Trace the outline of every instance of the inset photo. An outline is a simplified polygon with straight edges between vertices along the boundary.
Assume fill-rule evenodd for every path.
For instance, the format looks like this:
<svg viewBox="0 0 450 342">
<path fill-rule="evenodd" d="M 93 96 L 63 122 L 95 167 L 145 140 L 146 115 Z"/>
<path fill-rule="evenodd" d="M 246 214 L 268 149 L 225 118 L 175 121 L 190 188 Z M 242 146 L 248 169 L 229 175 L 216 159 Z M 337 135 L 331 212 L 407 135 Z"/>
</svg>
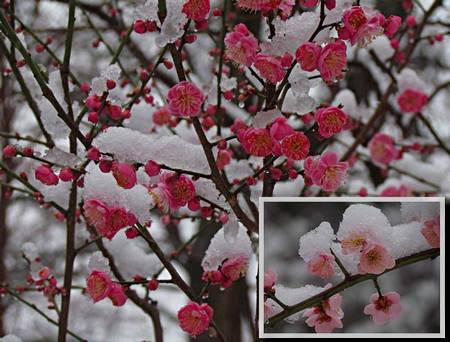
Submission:
<svg viewBox="0 0 450 342">
<path fill-rule="evenodd" d="M 445 199 L 436 197 L 431 198 L 317 198 L 261 198 L 259 203 L 260 217 L 260 238 L 258 303 L 260 338 L 340 337 L 443 337 L 445 333 L 445 269 L 444 265 Z"/>
</svg>

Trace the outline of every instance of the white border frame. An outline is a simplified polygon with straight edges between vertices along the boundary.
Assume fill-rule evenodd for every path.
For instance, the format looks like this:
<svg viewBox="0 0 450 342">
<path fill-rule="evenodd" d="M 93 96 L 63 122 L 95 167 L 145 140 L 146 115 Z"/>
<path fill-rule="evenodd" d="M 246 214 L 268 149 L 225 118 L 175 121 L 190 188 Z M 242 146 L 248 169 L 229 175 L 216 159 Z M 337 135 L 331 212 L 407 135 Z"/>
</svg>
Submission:
<svg viewBox="0 0 450 342">
<path fill-rule="evenodd" d="M 259 255 L 258 260 L 259 264 L 258 281 L 258 308 L 259 319 L 258 324 L 259 338 L 304 338 L 308 337 L 319 338 L 416 338 L 445 338 L 445 197 L 259 197 Z M 440 333 L 328 333 L 324 334 L 306 333 L 264 333 L 264 288 L 263 290 L 264 278 L 264 204 L 269 202 L 287 202 L 291 203 L 300 202 L 306 202 L 310 203 L 319 202 L 325 202 L 329 203 L 338 202 L 356 203 L 375 202 L 436 202 L 440 204 L 440 225 L 441 229 L 440 242 L 440 301 Z"/>
</svg>

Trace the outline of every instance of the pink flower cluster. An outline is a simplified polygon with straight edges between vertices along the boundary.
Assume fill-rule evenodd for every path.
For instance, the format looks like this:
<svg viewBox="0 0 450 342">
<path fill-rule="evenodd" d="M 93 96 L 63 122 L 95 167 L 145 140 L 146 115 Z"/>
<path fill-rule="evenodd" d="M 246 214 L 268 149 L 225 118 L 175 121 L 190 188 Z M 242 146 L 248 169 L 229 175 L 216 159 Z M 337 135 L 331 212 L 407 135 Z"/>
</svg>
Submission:
<svg viewBox="0 0 450 342">
<path fill-rule="evenodd" d="M 341 39 L 327 44 L 323 48 L 316 43 L 308 42 L 300 45 L 296 51 L 296 60 L 304 71 L 313 71 L 318 69 L 324 81 L 328 84 L 330 84 L 334 81 L 343 77 L 343 71 L 346 67 L 347 62 L 346 55 L 346 45 Z"/>
<path fill-rule="evenodd" d="M 319 127 L 319 134 L 325 138 L 329 138 L 336 134 L 341 132 L 347 122 L 348 118 L 347 114 L 339 108 L 332 106 L 327 107 L 323 107 L 318 110 L 315 115 L 316 120 Z"/>
<path fill-rule="evenodd" d="M 257 39 L 249 32 L 245 24 L 239 24 L 234 27 L 234 31 L 227 33 L 225 40 L 225 46 L 226 48 L 225 53 L 227 58 L 238 64 L 241 64 L 245 66 L 251 66 L 255 60 L 256 55 L 259 47 Z"/>
<path fill-rule="evenodd" d="M 345 316 L 341 307 L 342 303 L 342 297 L 340 294 L 336 294 L 321 303 L 321 305 L 309 309 L 304 312 L 302 316 L 307 317 L 306 322 L 307 326 L 314 327 L 317 333 L 331 333 L 334 329 L 344 327 L 341 320 Z"/>
<path fill-rule="evenodd" d="M 345 238 L 341 240 L 342 252 L 345 254 L 355 254 L 359 257 L 358 270 L 361 274 L 382 274 L 385 270 L 393 268 L 395 265 L 395 261 L 386 248 L 365 232 L 354 231 Z"/>
<path fill-rule="evenodd" d="M 191 301 L 186 305 L 179 310 L 177 314 L 180 326 L 182 329 L 193 337 L 195 337 L 199 335 L 208 329 L 211 320 L 213 316 L 214 311 L 209 305 L 205 303 L 201 304 Z"/>
<path fill-rule="evenodd" d="M 113 282 L 111 278 L 107 273 L 101 271 L 93 270 L 86 280 L 87 287 L 86 291 L 95 303 L 104 299 L 109 298 L 112 302 L 114 306 L 121 306 L 125 304 L 127 297 L 123 288 L 120 284 Z"/>
<path fill-rule="evenodd" d="M 243 275 L 244 275 L 248 267 L 248 258 L 241 256 L 235 256 L 224 261 L 218 270 L 204 272 L 202 278 L 204 281 L 209 282 L 214 285 L 219 285 L 224 289 L 229 287 L 233 282 L 237 280 Z"/>
<path fill-rule="evenodd" d="M 157 184 L 149 189 L 149 193 L 153 198 L 157 206 L 164 212 L 172 211 L 180 208 L 191 202 L 196 200 L 195 195 L 195 186 L 192 180 L 186 176 L 173 172 L 166 172 L 161 175 Z"/>
<path fill-rule="evenodd" d="M 348 162 L 339 162 L 338 159 L 337 154 L 329 151 L 324 153 L 323 155 L 317 158 L 309 157 L 306 159 L 304 164 L 305 176 L 307 182 L 320 186 L 324 191 L 331 192 L 337 190 L 346 176 L 347 170 L 349 166 Z"/>
<path fill-rule="evenodd" d="M 109 207 L 101 201 L 96 199 L 92 199 L 85 201 L 83 208 L 86 219 L 88 223 L 96 228 L 98 234 L 110 240 L 122 229 L 128 226 L 131 226 L 137 223 L 136 217 L 125 209 L 120 207 Z"/>
<path fill-rule="evenodd" d="M 371 9 L 360 7 L 362 6 L 354 6 L 344 12 L 343 17 L 343 25 L 338 29 L 339 37 L 345 40 L 349 40 L 352 45 L 358 44 L 359 47 L 365 47 L 377 37 L 385 33 L 388 37 L 392 37 L 396 33 L 400 26 L 401 22 L 401 18 L 397 16 L 390 16 L 387 20 L 382 14 Z"/>
<path fill-rule="evenodd" d="M 182 81 L 172 87 L 169 91 L 167 95 L 167 99 L 170 112 L 174 115 L 183 117 L 187 116 L 194 117 L 200 115 L 201 107 L 205 98 L 202 92 L 197 88 L 195 84 L 187 81 Z"/>
</svg>

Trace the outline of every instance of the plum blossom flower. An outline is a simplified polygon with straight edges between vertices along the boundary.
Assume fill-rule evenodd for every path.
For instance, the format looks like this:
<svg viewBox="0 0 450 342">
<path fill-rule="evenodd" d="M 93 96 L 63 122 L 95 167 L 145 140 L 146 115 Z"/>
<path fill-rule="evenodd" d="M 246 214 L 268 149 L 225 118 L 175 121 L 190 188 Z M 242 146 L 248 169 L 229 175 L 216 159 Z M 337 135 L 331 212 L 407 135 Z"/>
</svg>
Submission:
<svg viewBox="0 0 450 342">
<path fill-rule="evenodd" d="M 294 132 L 283 139 L 281 143 L 281 149 L 283 154 L 287 157 L 294 160 L 300 160 L 306 158 L 308 154 L 310 147 L 310 142 L 306 135 L 302 132 Z"/>
<path fill-rule="evenodd" d="M 256 56 L 254 64 L 256 68 L 260 73 L 263 78 L 274 84 L 284 79 L 285 73 L 282 65 L 280 61 L 277 57 L 270 55 L 260 53 Z"/>
<path fill-rule="evenodd" d="M 117 283 L 113 283 L 109 292 L 108 297 L 112 302 L 114 306 L 120 306 L 124 305 L 127 299 L 127 297 L 122 286 L 121 285 Z"/>
<path fill-rule="evenodd" d="M 171 87 L 167 95 L 167 98 L 170 112 L 174 115 L 181 116 L 198 116 L 201 109 L 201 106 L 204 101 L 204 96 L 202 92 L 192 83 L 187 81 L 183 81 Z"/>
<path fill-rule="evenodd" d="M 334 267 L 335 257 L 329 253 L 320 252 L 308 262 L 308 271 L 324 279 L 330 278 L 334 273 Z"/>
<path fill-rule="evenodd" d="M 58 176 L 54 173 L 50 166 L 46 165 L 41 165 L 36 168 L 35 173 L 35 178 L 42 183 L 49 186 L 58 184 L 59 180 Z"/>
<path fill-rule="evenodd" d="M 401 18 L 398 16 L 394 15 L 390 15 L 386 20 L 384 24 L 384 31 L 385 35 L 389 38 L 392 38 L 398 30 L 401 24 Z"/>
<path fill-rule="evenodd" d="M 391 197 L 405 197 L 412 196 L 412 190 L 407 186 L 403 184 L 402 183 L 399 187 L 393 186 L 386 187 L 380 194 L 380 196 Z"/>
<path fill-rule="evenodd" d="M 205 19 L 208 15 L 210 11 L 210 0 L 187 0 L 184 4 L 182 8 L 182 12 L 190 19 L 197 21 L 200 21 Z"/>
<path fill-rule="evenodd" d="M 238 256 L 227 260 L 222 264 L 221 271 L 223 278 L 221 286 L 225 288 L 229 287 L 232 283 L 240 278 L 246 271 L 248 267 L 248 258 L 242 256 Z"/>
<path fill-rule="evenodd" d="M 285 8 L 287 2 L 287 4 L 291 3 L 291 1 L 281 0 L 238 0 L 237 2 L 237 6 L 241 8 L 247 9 L 255 11 L 261 11 L 265 12 L 277 9 L 277 8 L 281 7 Z"/>
<path fill-rule="evenodd" d="M 111 170 L 112 174 L 116 180 L 118 185 L 126 189 L 130 189 L 135 186 L 137 181 L 135 168 L 132 165 L 125 163 L 114 161 L 112 164 Z"/>
<path fill-rule="evenodd" d="M 367 245 L 371 239 L 370 238 L 367 232 L 362 232 L 354 231 L 353 233 L 348 236 L 344 239 L 341 240 L 341 245 L 343 254 L 349 254 L 360 253 Z"/>
<path fill-rule="evenodd" d="M 213 316 L 213 310 L 207 303 L 199 304 L 195 302 L 191 301 L 186 305 L 179 310 L 177 314 L 180 326 L 182 329 L 193 337 L 197 336 L 203 332 L 208 329 L 210 321 Z"/>
<path fill-rule="evenodd" d="M 311 42 L 306 42 L 299 46 L 295 53 L 296 59 L 302 69 L 306 71 L 312 71 L 318 68 L 318 63 L 322 48 L 318 44 Z"/>
<path fill-rule="evenodd" d="M 394 139 L 391 136 L 384 133 L 377 133 L 371 140 L 368 145 L 370 153 L 372 160 L 381 164 L 387 165 L 391 163 L 398 155 L 398 151 L 395 147 Z"/>
<path fill-rule="evenodd" d="M 416 113 L 421 111 L 423 107 L 428 103 L 428 97 L 425 93 L 411 89 L 406 89 L 398 96 L 397 101 L 401 111 L 407 113 Z"/>
<path fill-rule="evenodd" d="M 228 33 L 225 37 L 225 44 L 226 48 L 225 53 L 227 57 L 236 63 L 241 64 L 246 66 L 250 66 L 253 64 L 258 48 L 258 42 L 256 38 L 249 32 L 245 24 L 239 24 L 234 27 L 234 31 Z"/>
<path fill-rule="evenodd" d="M 93 199 L 85 201 L 83 208 L 86 219 L 89 224 L 96 227 L 101 226 L 107 226 L 109 219 L 110 212 L 109 214 L 109 209 L 104 203 L 99 200 Z"/>
<path fill-rule="evenodd" d="M 371 315 L 374 322 L 378 325 L 384 325 L 390 320 L 398 318 L 400 316 L 402 309 L 400 302 L 400 295 L 396 292 L 392 291 L 392 292 L 385 293 L 381 298 L 378 293 L 374 293 L 370 298 L 370 304 L 366 305 L 363 312 L 367 315 Z"/>
<path fill-rule="evenodd" d="M 107 297 L 111 290 L 113 283 L 109 275 L 104 272 L 95 270 L 91 272 L 91 273 L 86 280 L 87 287 L 86 291 L 95 303 Z"/>
<path fill-rule="evenodd" d="M 264 303 L 264 319 L 265 321 L 271 317 L 274 313 L 274 310 L 272 305 L 270 305 L 266 300 Z"/>
<path fill-rule="evenodd" d="M 422 234 L 428 242 L 432 248 L 440 248 L 440 218 L 438 217 L 436 218 L 431 220 L 425 221 L 424 226 L 421 231 Z"/>
<path fill-rule="evenodd" d="M 248 154 L 260 157 L 264 157 L 270 155 L 274 144 L 272 139 L 267 129 L 261 128 L 247 128 L 243 133 L 240 140 L 242 145 L 244 149 Z"/>
<path fill-rule="evenodd" d="M 336 153 L 329 151 L 318 158 L 308 157 L 305 161 L 305 176 L 309 178 L 316 185 L 320 186 L 324 190 L 328 192 L 333 192 L 339 187 L 346 175 L 349 166 L 348 162 L 339 162 Z"/>
<path fill-rule="evenodd" d="M 308 317 L 306 321 L 307 326 L 314 327 L 317 333 L 331 333 L 334 329 L 343 327 L 341 319 L 343 318 L 344 314 L 341 308 L 342 301 L 342 297 L 340 294 L 336 294 L 327 300 L 323 302 L 321 306 L 314 307 L 305 311 L 303 314 L 303 317 Z"/>
<path fill-rule="evenodd" d="M 163 106 L 163 107 L 157 109 L 153 114 L 152 119 L 155 124 L 161 126 L 169 124 L 171 120 L 171 114 L 167 106 Z"/>
<path fill-rule="evenodd" d="M 176 173 L 166 172 L 161 175 L 158 184 L 153 188 L 149 190 L 150 193 L 158 207 L 165 212 L 171 210 L 175 210 L 185 205 L 195 198 L 195 186 L 191 179 L 184 175 L 180 175 Z"/>
<path fill-rule="evenodd" d="M 275 272 L 273 270 L 269 269 L 268 271 L 264 273 L 264 291 L 272 289 L 275 284 L 277 280 L 277 276 Z"/>
<path fill-rule="evenodd" d="M 347 66 L 346 55 L 346 47 L 345 43 L 341 40 L 337 40 L 337 41 L 329 43 L 322 49 L 319 59 L 318 64 L 318 68 L 323 79 L 327 84 L 331 84 L 334 80 L 339 79 L 343 77 L 342 70 Z"/>
<path fill-rule="evenodd" d="M 341 132 L 348 119 L 347 114 L 339 108 L 332 106 L 320 108 L 317 112 L 315 116 L 319 127 L 319 134 L 325 138 L 329 138 L 338 133 Z"/>
<path fill-rule="evenodd" d="M 363 249 L 361 254 L 360 259 L 358 266 L 358 271 L 362 274 L 370 273 L 373 274 L 379 274 L 383 273 L 387 269 L 392 269 L 395 265 L 395 261 L 384 246 L 377 244 L 369 244 Z"/>
</svg>

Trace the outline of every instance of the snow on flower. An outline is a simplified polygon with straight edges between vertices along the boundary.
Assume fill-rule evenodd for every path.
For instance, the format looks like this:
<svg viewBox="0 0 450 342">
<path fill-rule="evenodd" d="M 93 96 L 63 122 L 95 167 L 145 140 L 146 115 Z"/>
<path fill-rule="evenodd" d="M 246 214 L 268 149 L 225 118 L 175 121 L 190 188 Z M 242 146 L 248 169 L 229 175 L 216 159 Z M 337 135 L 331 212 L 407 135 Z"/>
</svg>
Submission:
<svg viewBox="0 0 450 342">
<path fill-rule="evenodd" d="M 322 107 L 316 112 L 315 117 L 319 127 L 319 134 L 325 138 L 329 138 L 338 133 L 341 132 L 348 119 L 347 114 L 339 108 L 332 106 L 327 107 Z"/>
<path fill-rule="evenodd" d="M 334 239 L 335 235 L 330 223 L 326 222 L 322 222 L 319 226 L 305 234 L 300 237 L 299 244 L 299 254 L 302 259 L 308 263 L 322 253 L 322 254 L 326 254 L 330 253 L 331 246 Z"/>
<path fill-rule="evenodd" d="M 324 191 L 332 192 L 338 189 L 345 177 L 349 166 L 348 162 L 339 162 L 336 153 L 329 151 L 317 158 L 309 157 L 305 160 L 305 176 L 311 180 L 313 184 L 320 186 Z"/>
<path fill-rule="evenodd" d="M 334 81 L 343 77 L 342 69 L 346 68 L 347 63 L 346 56 L 346 47 L 345 43 L 341 40 L 336 40 L 338 41 L 328 43 L 322 50 L 319 59 L 318 64 L 318 68 L 323 79 L 327 84 L 331 84 Z"/>
<path fill-rule="evenodd" d="M 232 282 L 236 280 L 245 273 L 248 267 L 248 263 L 252 253 L 251 242 L 247 234 L 246 228 L 239 226 L 239 230 L 234 240 L 230 242 L 225 236 L 225 232 L 224 228 L 220 229 L 215 235 L 211 241 L 209 246 L 202 261 L 202 265 L 204 272 L 203 278 L 221 284 L 223 288 L 230 286 Z"/>
<path fill-rule="evenodd" d="M 370 298 L 370 304 L 366 305 L 363 312 L 367 315 L 371 315 L 374 322 L 378 325 L 383 325 L 387 323 L 391 320 L 398 318 L 401 314 L 402 308 L 400 302 L 400 295 L 396 292 L 392 291 L 392 292 L 385 293 L 381 298 L 378 293 L 374 293 Z"/>
<path fill-rule="evenodd" d="M 401 111 L 405 113 L 416 113 L 421 111 L 423 107 L 428 103 L 428 97 L 425 93 L 411 89 L 405 89 L 397 98 L 397 102 L 399 106 Z"/>
<path fill-rule="evenodd" d="M 274 84 L 284 79 L 285 72 L 281 63 L 279 59 L 275 56 L 260 53 L 256 55 L 254 65 L 259 72 L 263 78 Z"/>
<path fill-rule="evenodd" d="M 321 306 L 317 306 L 307 310 L 303 314 L 303 316 L 308 318 L 305 321 L 308 326 L 313 327 L 317 333 L 331 333 L 334 329 L 343 327 L 342 321 L 341 321 L 344 315 L 343 311 L 341 308 L 342 300 L 342 296 L 339 294 L 337 294 L 322 302 Z"/>
<path fill-rule="evenodd" d="M 376 162 L 381 164 L 388 165 L 398 156 L 398 150 L 396 149 L 394 139 L 390 135 L 383 133 L 376 133 L 373 137 L 369 143 L 368 146 L 370 153 L 371 158 Z"/>
<path fill-rule="evenodd" d="M 226 48 L 225 52 L 227 57 L 236 63 L 241 64 L 246 66 L 250 66 L 253 64 L 258 48 L 258 42 L 256 38 L 249 32 L 245 24 L 239 24 L 235 26 L 233 31 L 228 33 L 225 37 L 225 44 Z"/>
<path fill-rule="evenodd" d="M 213 310 L 207 303 L 200 304 L 196 302 L 191 301 L 180 309 L 177 314 L 180 326 L 184 331 L 194 337 L 199 335 L 208 329 L 211 320 L 213 316 Z"/>
<path fill-rule="evenodd" d="M 300 160 L 306 158 L 309 152 L 310 144 L 309 140 L 306 135 L 302 132 L 294 132 L 284 138 L 281 142 L 281 149 L 283 154 L 287 157 L 294 160 Z"/>
<path fill-rule="evenodd" d="M 182 81 L 171 88 L 168 93 L 167 97 L 169 108 L 172 114 L 179 116 L 198 116 L 200 112 L 202 104 L 204 100 L 204 96 L 202 92 L 192 83 L 187 81 Z"/>
</svg>

